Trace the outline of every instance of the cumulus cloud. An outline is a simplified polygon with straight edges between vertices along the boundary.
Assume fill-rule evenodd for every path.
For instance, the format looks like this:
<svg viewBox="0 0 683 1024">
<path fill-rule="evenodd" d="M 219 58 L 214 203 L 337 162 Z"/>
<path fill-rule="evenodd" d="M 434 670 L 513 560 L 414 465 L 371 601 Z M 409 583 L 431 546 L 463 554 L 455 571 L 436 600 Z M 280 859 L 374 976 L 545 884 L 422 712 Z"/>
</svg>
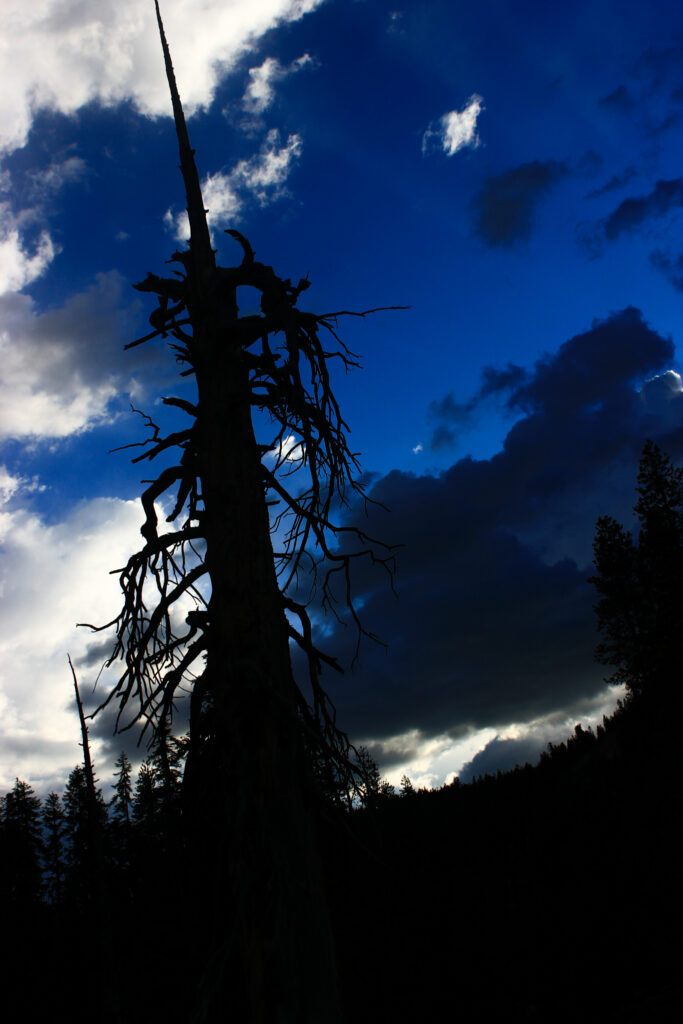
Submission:
<svg viewBox="0 0 683 1024">
<path fill-rule="evenodd" d="M 4 367 L 0 385 L 0 438 L 60 438 L 111 419 L 115 403 L 120 402 L 124 393 L 135 394 L 139 387 L 131 374 L 153 356 L 152 352 L 133 357 L 124 369 L 121 350 L 124 343 L 134 337 L 140 305 L 138 298 L 128 300 L 129 286 L 116 271 L 98 275 L 95 283 L 85 292 L 71 296 L 62 307 L 39 313 L 29 295 L 11 294 L 0 296 L 0 358 Z"/>
<path fill-rule="evenodd" d="M 465 148 L 477 148 L 481 143 L 477 128 L 477 121 L 480 114 L 485 108 L 483 98 L 477 94 L 472 94 L 462 111 L 453 110 L 441 116 L 437 121 L 432 123 L 423 135 L 422 148 L 423 154 L 435 148 L 440 149 L 449 157 Z"/>
<path fill-rule="evenodd" d="M 0 151 L 23 146 L 35 114 L 41 107 L 69 114 L 92 100 L 111 105 L 130 99 L 141 112 L 156 116 L 168 114 L 168 96 L 153 5 L 132 0 L 109 4 L 71 0 L 47 0 L 40 4 L 28 4 L 20 0 L 7 0 L 3 5 L 3 31 L 0 37 L 0 62 L 5 70 L 4 86 L 0 100 Z M 176 74 L 187 113 L 210 103 L 219 80 L 263 33 L 282 22 L 297 20 L 318 7 L 323 0 L 167 0 L 162 7 L 165 26 L 172 50 Z"/>
<path fill-rule="evenodd" d="M 315 63 L 310 54 L 306 53 L 285 66 L 281 65 L 276 58 L 268 57 L 257 67 L 249 69 L 249 82 L 243 98 L 243 107 L 251 114 L 261 114 L 272 104 L 275 94 L 275 86 L 287 77 Z"/>
<path fill-rule="evenodd" d="M 586 709 L 605 708 L 617 698 L 604 684 L 605 669 L 592 660 L 597 637 L 592 607 L 596 596 L 586 579 L 591 575 L 592 542 L 597 516 L 610 513 L 630 525 L 638 460 L 644 439 L 652 436 L 678 462 L 683 460 L 683 400 L 678 373 L 670 371 L 674 344 L 647 325 L 639 311 L 629 308 L 594 324 L 528 369 L 503 367 L 499 375 L 489 372 L 480 389 L 503 387 L 506 402 L 519 416 L 498 453 L 488 460 L 461 459 L 438 476 L 393 472 L 375 482 L 370 495 L 391 511 L 373 505 L 361 523 L 368 533 L 405 546 L 398 552 L 397 600 L 371 566 L 358 566 L 355 582 L 365 624 L 390 644 L 388 651 L 368 643 L 361 650 L 361 666 L 340 680 L 325 677 L 338 708 L 339 719 L 356 739 L 381 745 L 417 730 L 422 743 L 448 734 L 455 742 L 488 728 L 503 737 L 510 722 L 518 723 L 520 735 L 538 721 L 585 720 Z M 353 655 L 353 633 L 326 621 L 321 643 L 349 666 Z"/>
<path fill-rule="evenodd" d="M 557 183 L 570 172 L 565 162 L 552 160 L 544 161 L 534 160 L 487 179 L 472 203 L 475 220 L 475 229 L 481 238 L 490 246 L 506 247 L 531 236 L 533 219 L 539 205 Z"/>
<path fill-rule="evenodd" d="M 73 705 L 73 691 L 67 660 L 69 650 L 79 667 L 93 634 L 74 626 L 85 618 L 107 622 L 117 613 L 120 600 L 117 578 L 109 572 L 122 564 L 138 542 L 142 513 L 138 503 L 102 498 L 77 505 L 63 521 L 49 524 L 18 506 L 24 484 L 4 471 L 2 555 L 0 563 L 0 614 L 4 622 L 0 645 L 0 792 L 10 788 L 16 776 L 27 779 L 43 795 L 50 789 L 60 789 L 70 769 L 80 760 L 78 720 Z M 103 762 L 110 753 L 105 744 L 95 741 L 95 757 L 103 774 L 111 767 Z M 83 672 L 80 679 L 84 692 L 88 695 L 95 675 Z"/>
<path fill-rule="evenodd" d="M 210 229 L 217 229 L 234 222 L 238 218 L 243 207 L 251 197 L 261 206 L 269 205 L 286 195 L 286 182 L 296 161 L 302 153 L 302 138 L 297 134 L 289 135 L 285 144 L 280 146 L 280 137 L 277 129 L 271 129 L 268 133 L 258 153 L 247 159 L 239 161 L 228 173 L 219 172 L 206 177 L 202 183 L 202 192 L 208 213 L 207 217 Z M 165 213 L 165 222 L 178 240 L 184 241 L 189 235 L 189 224 L 186 211 L 176 214 L 170 210 Z"/>
</svg>

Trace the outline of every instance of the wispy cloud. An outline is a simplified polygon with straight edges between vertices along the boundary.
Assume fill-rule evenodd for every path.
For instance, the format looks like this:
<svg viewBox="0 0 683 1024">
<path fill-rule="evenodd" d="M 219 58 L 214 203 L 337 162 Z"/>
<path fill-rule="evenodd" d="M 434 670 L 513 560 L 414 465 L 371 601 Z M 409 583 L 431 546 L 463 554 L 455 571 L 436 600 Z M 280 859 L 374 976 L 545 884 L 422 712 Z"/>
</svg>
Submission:
<svg viewBox="0 0 683 1024">
<path fill-rule="evenodd" d="M 683 179 L 679 178 L 665 181 L 660 179 L 648 194 L 624 199 L 604 221 L 601 228 L 604 237 L 610 241 L 617 239 L 620 235 L 637 230 L 647 221 L 654 218 L 660 218 L 677 209 L 683 207 Z"/>
<path fill-rule="evenodd" d="M 249 197 L 255 200 L 261 206 L 269 205 L 286 195 L 286 182 L 295 163 L 301 155 L 303 147 L 302 138 L 297 134 L 289 135 L 285 144 L 280 146 L 280 137 L 277 129 L 271 129 L 257 154 L 239 162 L 227 173 L 220 172 L 206 177 L 201 184 L 210 227 L 217 229 L 237 219 Z M 176 214 L 168 210 L 164 219 L 178 240 L 186 240 L 189 234 L 189 227 L 186 211 Z"/>
<path fill-rule="evenodd" d="M 44 203 L 58 192 L 66 185 L 74 183 L 82 179 L 87 174 L 87 165 L 81 157 L 73 155 L 63 160 L 51 162 L 46 168 L 28 174 L 30 199 L 36 203 Z"/>
<path fill-rule="evenodd" d="M 586 194 L 586 199 L 593 199 L 598 198 L 612 191 L 615 191 L 625 186 L 632 178 L 637 176 L 638 172 L 635 168 L 629 167 L 623 173 L 613 176 L 608 182 Z"/>
<path fill-rule="evenodd" d="M 472 94 L 462 111 L 454 110 L 446 113 L 430 125 L 423 135 L 422 146 L 423 155 L 433 149 L 441 149 L 449 158 L 464 148 L 477 148 L 481 143 L 477 128 L 477 121 L 480 114 L 485 108 L 483 98 L 477 94 Z"/>
<path fill-rule="evenodd" d="M 313 66 L 315 62 L 310 54 L 306 53 L 285 66 L 281 65 L 276 58 L 268 57 L 260 66 L 249 69 L 249 82 L 243 98 L 243 106 L 250 114 L 262 114 L 272 103 L 275 96 L 275 86 L 289 76 L 307 67 Z"/>
</svg>

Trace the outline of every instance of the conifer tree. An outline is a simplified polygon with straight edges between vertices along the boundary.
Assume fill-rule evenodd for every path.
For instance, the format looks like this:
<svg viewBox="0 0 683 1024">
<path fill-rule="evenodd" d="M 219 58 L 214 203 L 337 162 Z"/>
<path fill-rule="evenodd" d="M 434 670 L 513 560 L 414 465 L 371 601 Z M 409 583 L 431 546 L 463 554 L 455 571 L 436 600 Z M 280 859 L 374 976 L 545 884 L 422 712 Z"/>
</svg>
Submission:
<svg viewBox="0 0 683 1024">
<path fill-rule="evenodd" d="M 151 758 L 147 758 L 141 763 L 136 780 L 132 808 L 133 819 L 138 826 L 152 831 L 158 802 L 158 796 L 155 783 L 155 773 L 151 762 Z"/>
<path fill-rule="evenodd" d="M 3 811 L 3 876 L 3 887 L 11 899 L 21 902 L 31 902 L 39 899 L 41 892 L 41 861 L 42 851 L 41 802 L 29 784 L 17 778 L 11 791 L 5 795 Z"/>
<path fill-rule="evenodd" d="M 591 580 L 600 596 L 595 607 L 602 639 L 596 651 L 599 660 L 616 668 L 609 682 L 625 684 L 630 698 L 646 698 L 649 702 L 680 701 L 680 636 L 683 622 L 683 470 L 673 466 L 669 457 L 652 441 L 646 441 L 640 459 L 637 488 L 638 498 L 634 508 L 639 528 L 636 538 L 611 516 L 598 519 L 594 544 L 594 561 L 597 573 Z"/>
<path fill-rule="evenodd" d="M 93 852 L 90 798 L 84 765 L 76 765 L 70 774 L 62 796 L 66 829 L 67 849 L 67 865 L 69 889 L 77 900 L 88 898 L 92 894 L 87 890 L 92 883 L 94 851 Z M 99 825 L 103 828 L 106 821 L 106 806 L 99 786 L 96 790 L 96 811 L 99 821 Z"/>
<path fill-rule="evenodd" d="M 56 792 L 50 792 L 44 802 L 42 812 L 42 821 L 44 833 L 43 842 L 43 859 L 46 893 L 49 902 L 56 905 L 61 904 L 63 897 L 64 878 L 66 867 L 65 850 L 64 846 L 65 818 L 64 811 L 60 797 Z"/>
<path fill-rule="evenodd" d="M 133 792 L 132 773 L 132 765 L 126 753 L 122 751 L 116 761 L 114 776 L 116 781 L 113 785 L 115 792 L 110 804 L 116 819 L 128 825 L 130 823 Z"/>
</svg>

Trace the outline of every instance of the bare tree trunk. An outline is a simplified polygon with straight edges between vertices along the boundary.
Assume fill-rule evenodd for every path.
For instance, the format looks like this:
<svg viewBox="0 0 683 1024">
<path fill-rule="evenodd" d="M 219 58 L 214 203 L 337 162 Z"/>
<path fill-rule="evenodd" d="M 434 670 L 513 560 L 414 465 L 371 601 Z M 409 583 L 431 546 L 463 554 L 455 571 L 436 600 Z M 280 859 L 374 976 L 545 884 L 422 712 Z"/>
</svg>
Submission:
<svg viewBox="0 0 683 1024">
<path fill-rule="evenodd" d="M 247 1018 L 253 1024 L 331 1024 L 340 1020 L 334 952 L 315 834 L 305 795 L 306 772 L 289 650 L 287 624 L 276 577 L 260 460 L 252 423 L 248 372 L 243 351 L 220 333 L 200 341 L 201 364 L 197 366 L 200 473 L 205 512 L 206 560 L 212 583 L 209 617 L 211 640 L 205 677 L 208 702 L 212 705 L 211 733 L 220 738 L 206 767 L 213 773 L 210 802 L 219 817 L 214 839 L 217 927 L 223 949 L 209 969 L 216 979 L 229 962 L 240 964 Z M 205 977 L 205 1019 L 213 1021 L 223 1017 L 208 991 L 212 979 Z"/>
</svg>

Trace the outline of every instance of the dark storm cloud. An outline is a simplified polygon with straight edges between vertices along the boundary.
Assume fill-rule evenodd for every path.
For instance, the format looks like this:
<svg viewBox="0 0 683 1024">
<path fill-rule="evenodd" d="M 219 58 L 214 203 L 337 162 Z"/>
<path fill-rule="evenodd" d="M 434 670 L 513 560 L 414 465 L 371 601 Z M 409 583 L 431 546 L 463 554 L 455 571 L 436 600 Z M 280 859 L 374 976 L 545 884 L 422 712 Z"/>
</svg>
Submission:
<svg viewBox="0 0 683 1024">
<path fill-rule="evenodd" d="M 657 269 L 661 270 L 677 290 L 683 291 L 683 252 L 677 256 L 672 256 L 671 253 L 657 249 L 650 253 L 650 261 Z"/>
<path fill-rule="evenodd" d="M 628 307 L 603 321 L 595 320 L 590 330 L 575 336 L 563 344 L 555 354 L 545 356 L 536 362 L 532 376 L 508 396 L 507 405 L 512 409 L 542 412 L 547 419 L 563 420 L 573 413 L 586 408 L 604 407 L 606 403 L 618 404 L 625 396 L 630 398 L 631 392 L 624 393 L 624 382 L 641 379 L 665 361 L 673 358 L 674 350 L 671 340 L 663 338 L 644 323 L 641 312 L 633 307 Z"/>
<path fill-rule="evenodd" d="M 677 374 L 655 375 L 670 368 L 674 345 L 647 326 L 638 310 L 630 308 L 594 325 L 536 364 L 531 373 L 501 371 L 499 378 L 488 376 L 489 386 L 507 381 L 510 408 L 524 413 L 508 434 L 502 451 L 489 460 L 461 459 L 439 476 L 416 476 L 396 470 L 375 482 L 371 495 L 392 511 L 373 506 L 364 525 L 370 534 L 406 546 L 399 552 L 396 599 L 381 576 L 363 563 L 355 573 L 355 590 L 361 597 L 363 622 L 390 645 L 388 651 L 367 642 L 361 650 L 361 666 L 341 679 L 325 674 L 343 722 L 355 738 L 372 737 L 376 742 L 417 729 L 425 736 L 447 733 L 458 736 L 469 727 L 500 726 L 512 721 L 527 722 L 563 709 L 567 712 L 602 691 L 603 668 L 594 664 L 593 592 L 589 583 L 592 535 L 597 517 L 605 512 L 628 520 L 638 459 L 645 437 L 655 437 L 676 460 L 683 456 L 683 399 Z M 355 637 L 327 619 L 320 644 L 350 664 Z M 636 388 L 646 378 L 653 378 L 640 393 Z"/>
<path fill-rule="evenodd" d="M 683 206 L 683 179 L 679 178 L 666 181 L 658 181 L 652 191 L 646 195 L 624 199 L 603 222 L 601 231 L 607 240 L 613 241 L 626 232 L 632 232 L 642 227 L 644 223 L 654 218 L 659 218 Z"/>
<path fill-rule="evenodd" d="M 78 665 L 79 669 L 89 670 L 94 669 L 99 670 L 111 655 L 114 648 L 114 640 L 111 636 L 109 639 L 94 642 L 87 645 L 85 652 L 79 661 Z"/>
<path fill-rule="evenodd" d="M 570 172 L 565 162 L 535 160 L 511 169 L 486 181 L 473 201 L 473 209 L 475 216 L 475 230 L 489 246 L 509 246 L 531 235 L 534 215 L 541 201 L 559 181 Z"/>
</svg>

